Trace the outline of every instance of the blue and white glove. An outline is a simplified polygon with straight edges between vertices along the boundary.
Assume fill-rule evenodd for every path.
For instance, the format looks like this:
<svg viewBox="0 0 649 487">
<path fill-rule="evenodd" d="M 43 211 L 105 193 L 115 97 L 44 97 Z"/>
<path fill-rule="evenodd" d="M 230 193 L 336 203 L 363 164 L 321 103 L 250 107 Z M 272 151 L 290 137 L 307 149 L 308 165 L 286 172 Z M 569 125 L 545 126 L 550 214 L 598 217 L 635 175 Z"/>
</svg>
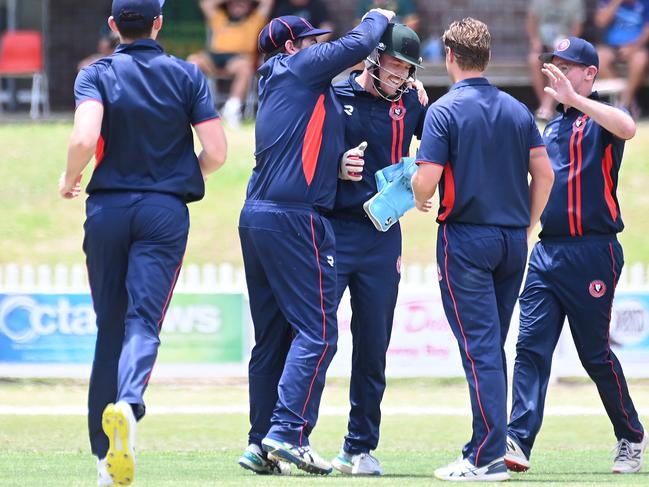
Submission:
<svg viewBox="0 0 649 487">
<path fill-rule="evenodd" d="M 375 176 L 379 192 L 369 200 L 364 203 L 363 208 L 374 225 L 379 231 L 385 232 L 393 225 L 409 210 L 415 207 L 415 203 L 410 180 L 417 170 L 414 157 L 405 157 L 398 164 L 387 167 L 377 172 Z"/>
</svg>

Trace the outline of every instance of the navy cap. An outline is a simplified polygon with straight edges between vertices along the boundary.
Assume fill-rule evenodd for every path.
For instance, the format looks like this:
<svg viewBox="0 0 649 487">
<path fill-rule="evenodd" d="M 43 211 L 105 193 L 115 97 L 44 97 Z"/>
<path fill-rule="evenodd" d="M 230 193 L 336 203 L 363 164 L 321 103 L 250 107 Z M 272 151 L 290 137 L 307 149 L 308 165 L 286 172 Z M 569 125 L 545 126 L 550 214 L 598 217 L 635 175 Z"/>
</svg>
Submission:
<svg viewBox="0 0 649 487">
<path fill-rule="evenodd" d="M 112 5 L 111 14 L 118 25 L 125 23 L 131 24 L 138 23 L 149 23 L 162 14 L 162 10 L 165 0 L 113 0 Z"/>
<path fill-rule="evenodd" d="M 272 19 L 262 30 L 259 36 L 258 43 L 259 51 L 265 54 L 268 54 L 283 48 L 284 44 L 287 40 L 294 40 L 310 36 L 315 36 L 330 33 L 330 30 L 314 28 L 306 19 L 296 16 L 288 15 Z"/>
<path fill-rule="evenodd" d="M 553 57 L 558 57 L 565 60 L 587 66 L 594 66 L 599 68 L 599 58 L 595 47 L 589 42 L 583 39 L 576 37 L 569 37 L 558 42 L 555 49 L 552 53 L 545 53 L 540 55 L 539 58 L 542 62 L 551 62 Z"/>
</svg>

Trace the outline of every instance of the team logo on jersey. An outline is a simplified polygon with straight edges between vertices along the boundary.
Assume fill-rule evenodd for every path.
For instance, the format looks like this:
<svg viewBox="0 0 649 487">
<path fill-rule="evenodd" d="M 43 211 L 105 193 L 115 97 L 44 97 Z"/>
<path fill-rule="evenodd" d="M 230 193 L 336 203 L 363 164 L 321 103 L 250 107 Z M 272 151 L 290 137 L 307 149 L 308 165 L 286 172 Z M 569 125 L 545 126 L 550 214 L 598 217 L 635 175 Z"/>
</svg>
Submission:
<svg viewBox="0 0 649 487">
<path fill-rule="evenodd" d="M 589 293 L 595 298 L 601 298 L 606 292 L 606 286 L 604 282 L 600 280 L 595 280 L 590 283 L 589 288 Z"/>
<path fill-rule="evenodd" d="M 329 255 L 327 255 L 326 258 L 327 263 L 330 267 L 334 267 L 334 265 L 335 261 L 333 256 Z"/>
<path fill-rule="evenodd" d="M 396 270 L 398 274 L 401 274 L 401 256 L 398 256 L 396 263 Z"/>
<path fill-rule="evenodd" d="M 557 45 L 556 50 L 560 52 L 564 51 L 568 49 L 570 45 L 570 40 L 568 39 L 562 39 Z"/>
<path fill-rule="evenodd" d="M 585 117 L 579 117 L 573 124 L 573 132 L 579 132 L 584 130 L 586 123 Z"/>
<path fill-rule="evenodd" d="M 348 115 L 348 116 L 352 116 L 354 110 L 354 106 L 350 105 L 345 105 L 343 106 L 344 110 L 344 113 Z"/>
<path fill-rule="evenodd" d="M 398 105 L 393 105 L 390 110 L 389 112 L 390 116 L 393 120 L 399 121 L 403 119 L 406 113 L 406 108 Z"/>
</svg>

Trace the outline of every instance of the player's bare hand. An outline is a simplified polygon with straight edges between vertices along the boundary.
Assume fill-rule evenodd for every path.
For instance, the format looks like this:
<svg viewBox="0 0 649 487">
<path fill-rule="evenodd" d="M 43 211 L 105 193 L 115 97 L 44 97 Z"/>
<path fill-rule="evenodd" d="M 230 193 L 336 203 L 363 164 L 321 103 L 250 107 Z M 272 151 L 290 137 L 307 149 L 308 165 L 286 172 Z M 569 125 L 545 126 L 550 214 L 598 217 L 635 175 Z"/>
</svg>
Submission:
<svg viewBox="0 0 649 487">
<path fill-rule="evenodd" d="M 394 11 L 389 10 L 385 9 L 375 8 L 376 9 L 372 9 L 367 13 L 363 16 L 363 20 L 367 15 L 369 13 L 374 12 L 379 13 L 385 16 L 388 20 L 388 21 L 392 21 L 396 14 Z"/>
<path fill-rule="evenodd" d="M 429 101 L 428 96 L 423 84 L 420 80 L 410 80 L 408 83 L 408 87 L 417 91 L 419 103 L 423 106 L 427 106 Z"/>
<path fill-rule="evenodd" d="M 434 205 L 432 198 L 428 200 L 424 200 L 422 201 L 415 198 L 415 207 L 420 211 L 424 213 L 426 213 L 430 212 Z"/>
<path fill-rule="evenodd" d="M 368 146 L 367 142 L 364 141 L 358 146 L 347 151 L 342 156 L 339 173 L 339 179 L 357 182 L 362 180 L 362 175 L 364 164 L 364 152 Z"/>
<path fill-rule="evenodd" d="M 72 199 L 78 197 L 81 192 L 81 181 L 82 175 L 80 175 L 75 179 L 70 179 L 64 171 L 61 176 L 59 180 L 59 194 L 65 199 Z"/>
<path fill-rule="evenodd" d="M 558 102 L 567 105 L 572 106 L 577 96 L 578 96 L 569 80 L 566 76 L 556 65 L 549 63 L 543 64 L 542 73 L 548 78 L 549 86 L 545 87 L 544 91 L 554 98 Z"/>
</svg>

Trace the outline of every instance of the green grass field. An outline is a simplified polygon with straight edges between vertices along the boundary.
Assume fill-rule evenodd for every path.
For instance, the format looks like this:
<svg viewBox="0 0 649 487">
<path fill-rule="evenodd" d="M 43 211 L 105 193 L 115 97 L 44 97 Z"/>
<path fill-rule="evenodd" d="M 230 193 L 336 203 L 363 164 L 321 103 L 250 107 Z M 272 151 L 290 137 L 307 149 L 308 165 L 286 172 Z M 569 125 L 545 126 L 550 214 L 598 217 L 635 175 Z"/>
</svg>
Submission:
<svg viewBox="0 0 649 487">
<path fill-rule="evenodd" d="M 245 445 L 248 422 L 245 414 L 202 415 L 192 414 L 152 414 L 141 422 L 138 433 L 138 455 L 137 486 L 301 486 L 305 485 L 370 486 L 422 486 L 434 483 L 433 470 L 455 459 L 470 433 L 470 418 L 466 416 L 436 416 L 430 415 L 384 416 L 381 441 L 377 453 L 387 474 L 381 479 L 351 478 L 334 473 L 327 478 L 308 476 L 295 469 L 292 478 L 260 477 L 241 469 L 235 462 Z M 94 486 L 94 462 L 88 451 L 85 416 L 54 416 L 0 415 L 0 486 Z M 649 485 L 649 470 L 633 476 L 617 476 L 610 473 L 612 462 L 611 450 L 615 441 L 608 419 L 602 415 L 586 416 L 548 416 L 537 441 L 531 472 L 512 475 L 516 485 Z M 148 406 L 207 406 L 246 405 L 247 385 L 240 381 L 165 384 L 154 382 L 147 394 Z M 386 409 L 405 406 L 420 407 L 439 406 L 467 408 L 467 388 L 462 380 L 406 379 L 390 381 L 383 404 Z M 82 406 L 85 402 L 85 384 L 71 381 L 16 381 L 0 383 L 0 406 Z M 595 386 L 586 381 L 579 380 L 551 386 L 547 407 L 570 406 L 599 407 Z M 327 459 L 336 454 L 346 430 L 346 417 L 339 416 L 322 416 L 311 437 L 312 443 Z M 323 406 L 347 407 L 347 381 L 329 379 L 322 402 Z M 630 387 L 637 406 L 646 409 L 649 404 L 649 381 L 632 381 Z"/>
<path fill-rule="evenodd" d="M 72 202 L 60 199 L 56 191 L 58 178 L 65 165 L 67 140 L 71 129 L 70 124 L 0 125 L 0 180 L 4 182 L 0 200 L 3 216 L 0 220 L 0 233 L 3 239 L 3 251 L 0 257 L 0 264 L 12 262 L 31 264 L 83 263 L 81 248 L 84 215 L 82 198 Z M 228 131 L 229 149 L 228 161 L 222 170 L 211 177 L 207 185 L 207 195 L 203 201 L 190 205 L 192 224 L 185 263 L 229 262 L 240 265 L 241 259 L 237 230 L 238 215 L 244 199 L 245 188 L 254 160 L 254 138 L 252 125 L 237 131 Z M 622 171 L 619 192 L 623 216 L 627 227 L 621 238 L 624 245 L 627 262 L 646 262 L 649 254 L 649 240 L 645 237 L 649 224 L 649 215 L 646 210 L 649 205 L 649 172 L 646 158 L 649 151 L 649 122 L 642 122 L 635 139 L 628 143 Z M 434 258 L 434 242 L 437 227 L 432 217 L 412 211 L 403 218 L 404 248 L 404 263 L 427 263 Z"/>
</svg>

